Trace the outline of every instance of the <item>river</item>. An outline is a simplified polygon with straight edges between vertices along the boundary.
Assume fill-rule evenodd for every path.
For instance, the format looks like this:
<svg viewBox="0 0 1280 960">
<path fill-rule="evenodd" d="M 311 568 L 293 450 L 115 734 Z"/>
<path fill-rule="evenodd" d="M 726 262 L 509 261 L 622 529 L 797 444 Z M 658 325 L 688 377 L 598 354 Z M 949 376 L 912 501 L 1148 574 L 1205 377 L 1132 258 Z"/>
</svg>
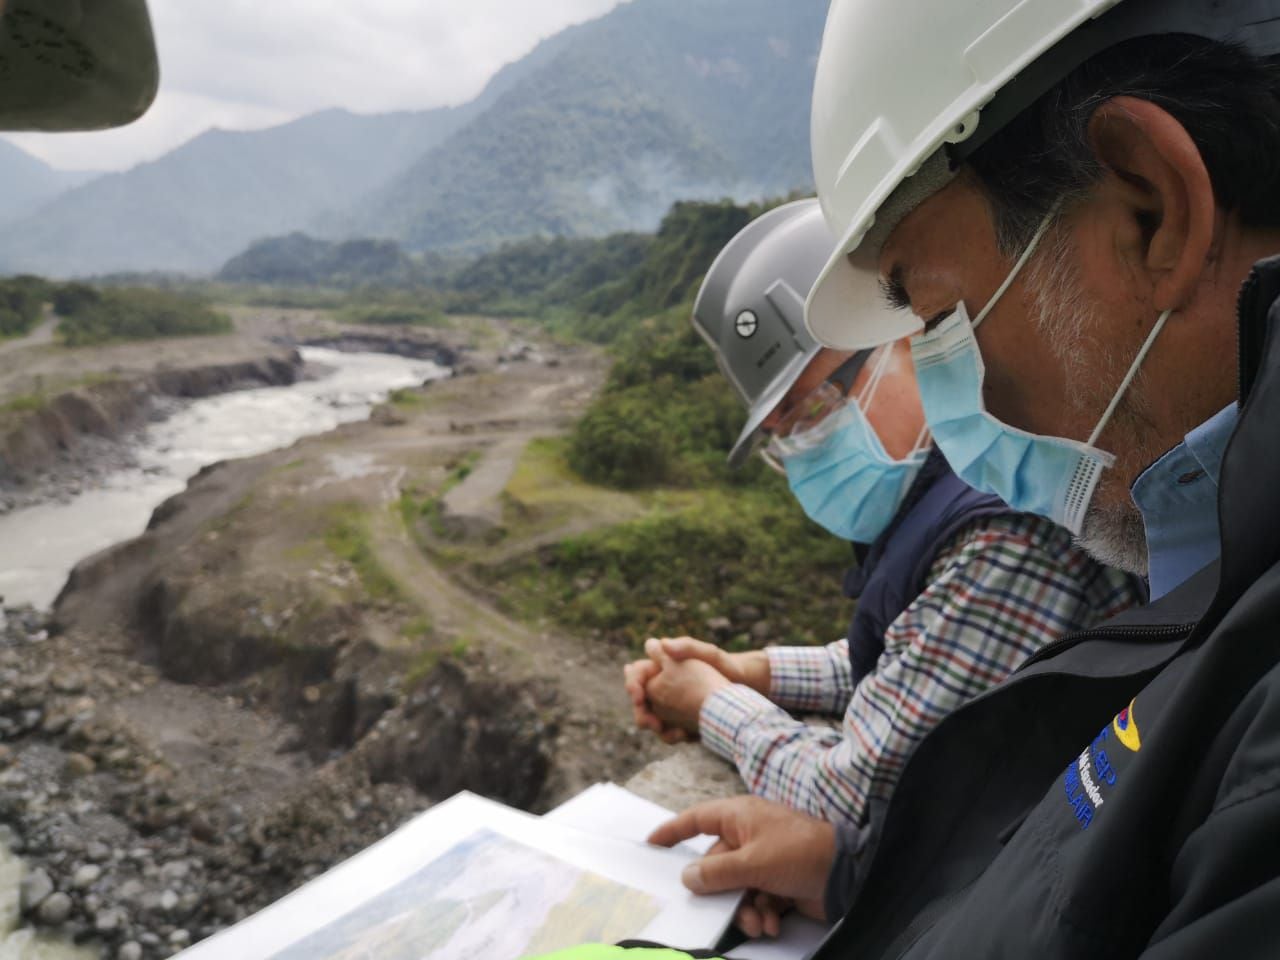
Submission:
<svg viewBox="0 0 1280 960">
<path fill-rule="evenodd" d="M 203 467 L 219 461 L 256 455 L 289 445 L 306 436 L 327 432 L 346 422 L 364 419 L 393 390 L 448 376 L 449 370 L 434 363 L 384 354 L 347 353 L 310 347 L 300 350 L 306 363 L 328 371 L 323 376 L 290 386 L 242 390 L 196 401 L 149 428 L 135 449 L 138 467 L 113 474 L 102 487 L 86 491 L 65 502 L 46 503 L 0 516 L 0 595 L 7 606 L 29 603 L 44 610 L 50 606 L 76 563 L 96 552 L 142 534 L 155 507 L 184 488 L 188 480 Z"/>
</svg>

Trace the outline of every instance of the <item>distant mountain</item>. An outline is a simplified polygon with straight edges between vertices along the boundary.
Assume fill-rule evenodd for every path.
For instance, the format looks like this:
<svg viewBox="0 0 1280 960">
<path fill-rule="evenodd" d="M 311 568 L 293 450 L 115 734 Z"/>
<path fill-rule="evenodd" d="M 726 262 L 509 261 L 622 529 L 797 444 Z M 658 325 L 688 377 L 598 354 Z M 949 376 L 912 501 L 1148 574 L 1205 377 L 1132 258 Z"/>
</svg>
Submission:
<svg viewBox="0 0 1280 960">
<path fill-rule="evenodd" d="M 673 201 L 680 198 L 761 197 L 807 186 L 811 181 L 808 119 L 813 69 L 828 5 L 821 0 L 633 0 L 606 17 L 560 34 L 521 64 L 517 83 L 500 74 L 489 93 L 493 102 L 476 119 L 372 197 L 344 224 L 346 232 L 389 234 L 414 249 L 487 249 L 503 241 L 535 235 L 597 235 L 628 229 L 653 230 Z"/>
<path fill-rule="evenodd" d="M 451 265 L 437 254 L 428 254 L 416 259 L 409 257 L 394 240 L 353 239 L 336 242 L 321 240 L 298 231 L 285 236 L 268 238 L 254 242 L 249 249 L 228 261 L 216 276 L 217 280 L 228 283 L 323 287 L 349 289 L 368 284 L 385 288 L 422 286 L 440 280 L 449 272 Z"/>
<path fill-rule="evenodd" d="M 316 218 L 339 198 L 354 198 L 378 187 L 456 130 L 470 115 L 466 108 L 365 116 L 332 109 L 279 127 L 255 132 L 209 131 L 165 156 L 124 173 L 106 175 L 64 195 L 0 233 L 0 268 L 10 271 L 25 270 L 60 276 L 135 270 L 211 271 L 259 237 L 288 232 Z"/>
<path fill-rule="evenodd" d="M 0 224 L 22 218 L 60 194 L 92 179 L 99 174 L 91 172 L 76 172 L 56 170 L 7 141 L 0 140 Z"/>
<path fill-rule="evenodd" d="M 500 71 L 476 100 L 460 108 L 375 117 L 330 110 L 272 130 L 242 133 L 210 131 L 153 163 L 97 179 L 52 201 L 0 233 L 0 272 L 23 270 L 60 275 L 156 270 L 211 273 L 256 240 L 301 230 L 336 241 L 354 237 L 392 238 L 411 251 L 477 252 L 529 236 L 592 236 L 630 230 L 653 231 L 672 202 L 682 199 L 757 198 L 806 187 L 810 181 L 808 117 L 813 72 L 828 0 L 633 0 L 598 20 L 570 28 L 540 44 L 530 55 Z"/>
</svg>

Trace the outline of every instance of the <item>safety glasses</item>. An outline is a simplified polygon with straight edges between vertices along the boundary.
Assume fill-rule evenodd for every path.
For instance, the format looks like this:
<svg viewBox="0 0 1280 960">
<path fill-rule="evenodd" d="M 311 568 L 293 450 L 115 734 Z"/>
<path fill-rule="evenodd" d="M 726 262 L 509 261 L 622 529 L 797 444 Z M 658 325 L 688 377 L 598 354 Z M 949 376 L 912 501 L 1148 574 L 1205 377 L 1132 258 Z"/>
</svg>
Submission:
<svg viewBox="0 0 1280 960">
<path fill-rule="evenodd" d="M 761 431 L 759 450 L 767 465 L 776 472 L 785 474 L 784 458 L 814 448 L 824 442 L 838 425 L 840 418 L 836 415 L 851 402 L 857 403 L 864 411 L 871 402 L 887 367 L 890 356 L 890 344 L 866 353 L 856 353 L 838 368 L 823 382 L 797 402 L 789 406 L 778 421 L 767 431 Z M 871 376 L 857 397 L 851 397 L 854 383 L 864 366 L 870 368 Z"/>
</svg>

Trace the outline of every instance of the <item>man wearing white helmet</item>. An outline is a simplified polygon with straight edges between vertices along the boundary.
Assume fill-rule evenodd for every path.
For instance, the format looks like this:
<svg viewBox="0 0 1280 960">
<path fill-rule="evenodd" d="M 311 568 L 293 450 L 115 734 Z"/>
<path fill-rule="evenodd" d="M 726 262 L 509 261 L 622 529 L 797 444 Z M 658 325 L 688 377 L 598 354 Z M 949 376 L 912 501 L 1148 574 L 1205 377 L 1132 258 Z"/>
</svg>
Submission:
<svg viewBox="0 0 1280 960">
<path fill-rule="evenodd" d="M 709 858 L 688 874 L 695 888 L 756 887 L 784 897 L 809 897 L 825 871 L 828 914 L 845 919 L 817 957 L 1274 957 L 1280 937 L 1280 463 L 1275 436 L 1280 417 L 1280 259 L 1280 7 L 1272 0 L 990 0 L 834 0 L 815 90 L 815 169 L 825 210 L 841 241 L 809 304 L 811 329 L 822 339 L 851 349 L 910 335 L 924 404 L 936 441 L 961 476 L 1079 529 L 1087 547 L 1150 576 L 1153 605 L 1047 650 L 1000 688 L 956 711 L 919 745 L 861 852 L 835 857 L 804 818 L 768 804 L 728 804 L 691 811 L 658 833 L 666 843 L 700 827 L 723 835 L 732 851 Z M 858 324 L 878 282 L 903 310 L 897 322 Z"/>
<path fill-rule="evenodd" d="M 706 275 L 694 307 L 693 322 L 750 412 L 729 460 L 739 466 L 755 449 L 788 478 L 792 493 L 811 519 L 854 546 L 859 565 L 846 576 L 845 591 L 859 602 L 846 638 L 823 647 L 780 647 L 736 654 L 688 637 L 647 642 L 648 658 L 627 666 L 627 686 L 640 724 L 670 739 L 699 734 L 703 745 L 737 766 L 750 791 L 840 826 L 861 826 L 870 801 L 887 798 L 907 757 L 925 734 L 954 708 L 1001 681 L 1037 650 L 1073 630 L 1083 629 L 1144 599 L 1137 579 L 1100 565 L 1072 544 L 1070 534 L 1047 519 L 1014 511 L 996 497 L 968 488 L 931 448 L 906 340 L 859 352 L 823 349 L 804 330 L 803 303 L 834 243 L 816 199 L 779 206 L 750 223 L 725 247 Z M 844 720 L 840 728 L 797 722 L 787 709 L 824 713 Z"/>
</svg>

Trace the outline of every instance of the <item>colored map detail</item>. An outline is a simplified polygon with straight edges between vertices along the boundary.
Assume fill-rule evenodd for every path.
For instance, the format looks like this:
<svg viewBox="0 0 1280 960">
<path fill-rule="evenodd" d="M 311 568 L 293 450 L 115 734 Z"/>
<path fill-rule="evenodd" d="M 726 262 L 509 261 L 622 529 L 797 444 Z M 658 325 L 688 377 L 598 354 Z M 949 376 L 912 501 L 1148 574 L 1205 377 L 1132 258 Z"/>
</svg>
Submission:
<svg viewBox="0 0 1280 960">
<path fill-rule="evenodd" d="M 274 960 L 437 960 L 515 960 L 588 942 L 614 942 L 638 935 L 658 914 L 662 904 L 650 895 L 599 876 L 491 832 L 476 832 L 407 880 L 275 955 Z"/>
</svg>

